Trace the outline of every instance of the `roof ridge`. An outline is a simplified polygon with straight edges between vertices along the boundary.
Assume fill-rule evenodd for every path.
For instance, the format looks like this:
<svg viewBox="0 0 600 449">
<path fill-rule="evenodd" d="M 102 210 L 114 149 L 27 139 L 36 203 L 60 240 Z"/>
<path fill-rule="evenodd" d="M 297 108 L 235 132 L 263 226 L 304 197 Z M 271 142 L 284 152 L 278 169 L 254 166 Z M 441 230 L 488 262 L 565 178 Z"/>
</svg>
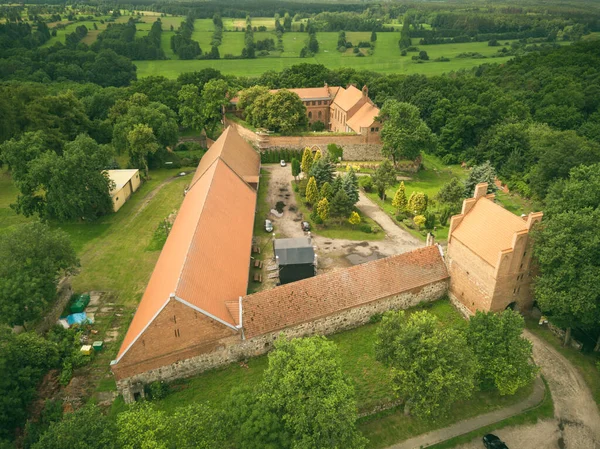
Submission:
<svg viewBox="0 0 600 449">
<path fill-rule="evenodd" d="M 373 265 L 382 260 L 399 258 L 399 257 L 426 251 L 433 251 L 429 248 L 434 248 L 439 255 L 439 251 L 435 245 L 431 246 L 425 246 L 406 252 L 379 259 L 372 260 L 367 262 L 338 270 L 329 271 L 329 272 L 318 275 L 319 278 L 335 276 L 337 272 L 342 270 L 349 273 L 359 270 L 364 270 L 367 266 Z M 297 287 L 304 283 L 313 281 L 317 276 L 296 281 L 293 284 Z M 244 299 L 254 297 L 252 296 L 258 295 L 264 292 L 264 290 L 244 296 Z M 274 288 L 280 288 L 290 284 L 285 284 Z"/>
<path fill-rule="evenodd" d="M 179 274 L 174 289 L 174 293 L 176 294 L 181 281 L 182 274 L 187 262 L 192 244 L 193 241 L 193 237 L 197 231 L 199 225 L 202 220 L 203 211 L 206 206 L 207 201 L 209 197 L 210 191 L 213 187 L 214 175 L 215 177 L 217 167 L 216 166 L 213 172 L 212 178 L 208 187 L 205 198 L 203 202 L 201 210 L 199 212 L 199 218 L 196 223 L 194 227 L 194 232 L 191 237 L 189 246 L 186 251 L 186 254 L 183 260 Z M 219 158 L 216 158 L 214 162 L 208 167 L 210 168 Z M 204 177 L 204 174 L 197 180 L 198 181 Z M 207 169 L 205 173 L 209 170 Z"/>
</svg>

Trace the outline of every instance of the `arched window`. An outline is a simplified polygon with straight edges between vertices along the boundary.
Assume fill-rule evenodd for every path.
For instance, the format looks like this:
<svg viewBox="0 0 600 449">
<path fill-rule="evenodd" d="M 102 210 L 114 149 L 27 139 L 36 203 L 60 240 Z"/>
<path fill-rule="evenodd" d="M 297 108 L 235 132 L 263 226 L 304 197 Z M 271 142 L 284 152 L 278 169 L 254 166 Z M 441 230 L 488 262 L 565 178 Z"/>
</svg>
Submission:
<svg viewBox="0 0 600 449">
<path fill-rule="evenodd" d="M 312 111 L 309 111 L 308 114 L 308 118 L 311 119 L 312 119 Z"/>
</svg>

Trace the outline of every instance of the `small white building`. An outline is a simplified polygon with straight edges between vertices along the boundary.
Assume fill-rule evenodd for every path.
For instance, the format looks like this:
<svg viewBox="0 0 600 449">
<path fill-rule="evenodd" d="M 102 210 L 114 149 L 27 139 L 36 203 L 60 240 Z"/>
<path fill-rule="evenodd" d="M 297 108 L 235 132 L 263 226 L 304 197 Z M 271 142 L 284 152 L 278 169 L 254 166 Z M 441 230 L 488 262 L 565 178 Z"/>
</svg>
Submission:
<svg viewBox="0 0 600 449">
<path fill-rule="evenodd" d="M 138 169 L 124 169 L 120 170 L 108 170 L 107 172 L 110 179 L 115 183 L 115 187 L 111 190 L 110 194 L 113 202 L 113 208 L 114 212 L 117 212 L 129 198 L 133 192 L 134 192 L 139 188 L 141 181 Z"/>
</svg>

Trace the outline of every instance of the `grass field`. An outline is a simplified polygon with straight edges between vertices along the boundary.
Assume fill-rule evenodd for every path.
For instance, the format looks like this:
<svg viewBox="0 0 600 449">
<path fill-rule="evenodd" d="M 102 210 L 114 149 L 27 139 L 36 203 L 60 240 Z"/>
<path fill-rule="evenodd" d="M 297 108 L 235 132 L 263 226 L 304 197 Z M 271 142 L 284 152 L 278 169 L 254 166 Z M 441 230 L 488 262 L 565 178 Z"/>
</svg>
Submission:
<svg viewBox="0 0 600 449">
<path fill-rule="evenodd" d="M 418 64 L 410 60 L 414 53 L 410 53 L 406 56 L 401 56 L 397 44 L 399 33 L 379 33 L 374 54 L 360 58 L 354 56 L 351 51 L 341 53 L 337 51 L 338 32 L 324 32 L 316 34 L 321 50 L 312 58 L 299 58 L 299 53 L 307 37 L 305 33 L 284 33 L 284 53 L 279 58 L 267 57 L 250 60 L 197 60 L 137 61 L 138 76 L 162 75 L 174 79 L 181 73 L 211 67 L 219 70 L 226 74 L 257 76 L 268 70 L 280 71 L 295 64 L 304 63 L 319 63 L 331 68 L 350 67 L 362 70 L 371 70 L 383 73 L 422 73 L 426 75 L 435 75 L 465 68 L 470 68 L 487 62 L 500 63 L 507 61 L 509 57 L 478 59 L 456 59 L 457 55 L 464 52 L 477 52 L 489 56 L 497 52 L 498 47 L 490 47 L 484 42 L 480 43 L 446 44 L 423 46 L 419 47 L 429 53 L 430 61 Z M 240 32 L 223 32 L 223 43 L 219 49 L 221 55 L 228 54 L 240 55 L 244 43 L 244 34 Z M 354 43 L 369 39 L 370 33 L 347 32 L 347 38 Z M 433 60 L 442 56 L 450 58 L 450 62 L 437 62 Z M 196 27 L 195 32 L 208 31 L 206 27 Z M 261 36 L 265 33 L 254 33 Z"/>
</svg>

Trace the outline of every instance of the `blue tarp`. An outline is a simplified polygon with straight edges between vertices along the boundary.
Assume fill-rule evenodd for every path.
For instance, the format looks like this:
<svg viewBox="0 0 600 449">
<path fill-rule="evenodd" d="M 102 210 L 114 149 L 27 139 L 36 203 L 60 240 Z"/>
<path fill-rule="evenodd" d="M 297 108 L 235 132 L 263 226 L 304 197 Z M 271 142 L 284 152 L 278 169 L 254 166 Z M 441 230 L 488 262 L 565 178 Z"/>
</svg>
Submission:
<svg viewBox="0 0 600 449">
<path fill-rule="evenodd" d="M 81 312 L 83 313 L 75 313 L 67 316 L 67 321 L 69 325 L 86 323 L 87 322 L 92 323 L 92 320 L 88 318 L 86 312 Z"/>
</svg>

